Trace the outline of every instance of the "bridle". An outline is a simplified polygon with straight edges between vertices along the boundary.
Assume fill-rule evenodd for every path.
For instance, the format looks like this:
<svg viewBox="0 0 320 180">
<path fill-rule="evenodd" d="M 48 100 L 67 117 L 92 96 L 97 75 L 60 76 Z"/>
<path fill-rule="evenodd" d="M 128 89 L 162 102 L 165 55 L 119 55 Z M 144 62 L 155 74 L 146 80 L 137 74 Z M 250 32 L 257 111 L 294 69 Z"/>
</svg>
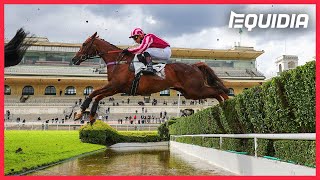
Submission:
<svg viewBox="0 0 320 180">
<path fill-rule="evenodd" d="M 103 53 L 99 53 L 96 49 L 95 52 L 95 54 L 90 54 L 89 56 L 88 52 L 86 52 L 87 51 L 89 51 L 90 50 L 92 46 L 94 41 L 96 38 L 92 38 L 94 39 L 90 42 L 89 46 L 85 49 L 85 51 L 86 49 L 85 53 L 83 53 L 83 56 L 82 54 L 80 58 L 83 62 L 84 61 L 88 59 L 91 59 L 100 58 Z"/>
</svg>

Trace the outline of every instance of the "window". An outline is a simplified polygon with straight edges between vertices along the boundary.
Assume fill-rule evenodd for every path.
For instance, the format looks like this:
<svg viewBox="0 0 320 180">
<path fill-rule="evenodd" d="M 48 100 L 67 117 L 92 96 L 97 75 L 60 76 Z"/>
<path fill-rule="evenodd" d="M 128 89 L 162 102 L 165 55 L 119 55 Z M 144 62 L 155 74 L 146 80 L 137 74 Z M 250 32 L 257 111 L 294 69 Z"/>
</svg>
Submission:
<svg viewBox="0 0 320 180">
<path fill-rule="evenodd" d="M 229 88 L 229 91 L 228 96 L 234 96 L 234 89 L 233 88 Z"/>
<path fill-rule="evenodd" d="M 75 87 L 71 86 L 68 86 L 65 90 L 65 95 L 76 95 L 76 91 Z"/>
<path fill-rule="evenodd" d="M 53 86 L 47 86 L 45 90 L 45 95 L 56 95 L 56 88 Z"/>
<path fill-rule="evenodd" d="M 10 86 L 6 85 L 5 86 L 5 95 L 11 95 L 11 90 Z"/>
<path fill-rule="evenodd" d="M 93 87 L 91 86 L 89 86 L 85 88 L 83 93 L 84 95 L 88 95 L 93 91 Z"/>
<path fill-rule="evenodd" d="M 281 74 L 282 70 L 282 66 L 283 65 L 279 64 L 279 71 Z"/>
<path fill-rule="evenodd" d="M 22 95 L 34 95 L 34 88 L 31 86 L 25 86 L 22 91 Z"/>
<path fill-rule="evenodd" d="M 165 89 L 167 90 L 160 91 L 160 96 L 170 96 L 170 89 Z"/>
</svg>

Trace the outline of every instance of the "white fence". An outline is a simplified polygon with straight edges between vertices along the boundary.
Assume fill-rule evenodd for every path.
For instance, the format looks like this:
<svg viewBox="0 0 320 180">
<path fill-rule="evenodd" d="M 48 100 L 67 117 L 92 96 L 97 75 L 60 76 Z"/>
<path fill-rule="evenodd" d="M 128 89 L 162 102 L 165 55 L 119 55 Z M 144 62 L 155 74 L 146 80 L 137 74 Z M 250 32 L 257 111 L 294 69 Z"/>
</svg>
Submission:
<svg viewBox="0 0 320 180">
<path fill-rule="evenodd" d="M 5 130 L 77 130 L 82 126 L 86 124 L 63 123 L 65 124 L 59 123 L 44 123 L 30 122 L 22 123 L 10 122 L 6 122 L 4 125 Z M 117 130 L 124 131 L 155 131 L 162 124 L 108 124 L 112 127 Z"/>
<path fill-rule="evenodd" d="M 170 139 L 173 141 L 175 141 L 177 137 L 192 137 L 192 143 L 193 141 L 193 137 L 203 137 L 201 138 L 209 137 L 220 138 L 220 148 L 222 147 L 223 139 L 224 138 L 231 138 L 252 139 L 253 137 L 254 141 L 255 157 L 257 157 L 257 151 L 258 143 L 258 139 L 276 139 L 281 140 L 279 139 L 286 140 L 315 140 L 316 138 L 316 133 L 285 133 L 281 134 L 207 134 L 187 135 L 171 135 Z"/>
</svg>

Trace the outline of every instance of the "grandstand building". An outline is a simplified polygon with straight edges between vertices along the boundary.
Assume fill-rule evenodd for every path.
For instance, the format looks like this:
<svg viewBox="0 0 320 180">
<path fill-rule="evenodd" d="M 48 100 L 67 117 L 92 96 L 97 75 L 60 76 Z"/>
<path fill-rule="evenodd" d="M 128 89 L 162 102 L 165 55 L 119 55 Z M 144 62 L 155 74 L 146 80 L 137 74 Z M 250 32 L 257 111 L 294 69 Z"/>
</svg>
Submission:
<svg viewBox="0 0 320 180">
<path fill-rule="evenodd" d="M 83 97 L 88 95 L 94 90 L 108 83 L 107 80 L 106 68 L 103 60 L 98 58 L 84 62 L 79 66 L 72 65 L 71 60 L 79 49 L 81 44 L 51 42 L 46 38 L 37 37 L 37 43 L 31 46 L 27 51 L 21 63 L 16 66 L 5 68 L 5 96 L 16 96 L 31 95 L 39 97 L 47 96 L 52 97 L 58 96 L 65 97 Z M 233 96 L 240 93 L 245 89 L 262 84 L 266 77 L 256 69 L 256 59 L 265 51 L 258 51 L 251 47 L 245 47 L 237 46 L 231 49 L 200 49 L 172 48 L 172 62 L 180 62 L 189 64 L 199 62 L 204 62 L 209 65 L 224 82 L 229 90 L 229 96 Z M 168 89 L 151 95 L 151 97 L 167 96 L 176 98 L 178 93 L 173 90 Z M 118 96 L 123 96 L 126 94 L 119 94 Z M 118 46 L 123 48 L 128 46 Z"/>
</svg>

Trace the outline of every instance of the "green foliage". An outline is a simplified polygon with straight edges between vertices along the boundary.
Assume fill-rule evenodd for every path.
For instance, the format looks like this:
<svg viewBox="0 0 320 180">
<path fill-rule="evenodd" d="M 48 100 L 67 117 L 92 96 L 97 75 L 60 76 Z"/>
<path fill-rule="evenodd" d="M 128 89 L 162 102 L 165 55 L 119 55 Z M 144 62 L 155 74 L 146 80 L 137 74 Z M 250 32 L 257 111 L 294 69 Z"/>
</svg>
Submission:
<svg viewBox="0 0 320 180">
<path fill-rule="evenodd" d="M 207 137 L 203 138 L 202 146 L 207 147 L 218 149 L 220 149 L 220 138 L 210 138 Z"/>
<path fill-rule="evenodd" d="M 264 107 L 265 100 L 264 102 L 264 95 L 260 86 L 256 86 L 244 92 L 243 93 L 244 98 L 243 100 L 243 104 L 245 111 L 246 109 L 246 113 L 248 120 L 246 121 L 250 121 L 253 127 L 254 134 L 255 133 L 268 133 L 268 123 L 267 125 L 264 121 L 265 116 Z"/>
<path fill-rule="evenodd" d="M 161 139 L 157 133 L 156 131 L 152 132 L 138 131 L 126 131 L 118 132 L 109 125 L 103 122 L 103 121 L 98 120 L 92 125 L 88 124 L 80 128 L 80 138 L 82 142 L 93 143 L 93 144 L 110 145 L 123 142 L 156 142 L 161 141 Z"/>
<path fill-rule="evenodd" d="M 251 155 L 254 155 L 254 144 L 252 139 L 239 139 L 227 138 L 223 138 L 222 148 L 220 149 L 227 150 L 228 150 L 240 152 L 246 152 Z"/>
<path fill-rule="evenodd" d="M 234 106 L 236 113 L 238 117 L 239 122 L 243 125 L 243 128 L 244 132 L 249 133 L 253 133 L 254 131 L 254 127 L 252 123 L 248 119 L 248 115 L 247 110 L 245 104 L 246 97 L 242 94 L 238 94 L 234 100 L 236 101 Z"/>
<path fill-rule="evenodd" d="M 119 138 L 117 143 L 124 142 L 157 142 L 162 140 L 158 134 L 157 131 L 122 131 L 120 132 L 119 133 Z"/>
<path fill-rule="evenodd" d="M 265 116 L 264 123 L 268 133 L 294 133 L 298 132 L 298 124 L 294 121 L 292 120 L 295 118 L 293 114 L 288 107 L 288 103 L 285 95 L 284 94 L 284 88 L 281 82 L 280 77 L 275 77 L 270 81 L 265 83 L 262 87 L 263 92 L 264 96 L 264 108 Z"/>
<path fill-rule="evenodd" d="M 176 122 L 176 119 L 172 120 L 174 119 L 171 119 L 166 122 L 161 124 L 158 128 L 158 133 L 161 140 L 165 141 L 169 141 L 170 137 L 169 133 L 169 129 L 168 127 Z"/>
<path fill-rule="evenodd" d="M 236 109 L 234 108 L 236 104 L 236 99 L 230 99 L 221 105 L 225 116 L 224 127 L 228 134 L 241 134 L 246 133 L 244 126 L 240 123 L 238 115 Z"/>
<path fill-rule="evenodd" d="M 304 66 L 300 66 L 293 70 L 288 71 L 281 74 L 281 82 L 284 86 L 285 93 L 288 103 L 289 109 L 291 109 L 294 115 L 295 119 L 290 119 L 298 124 L 298 132 L 315 133 L 315 61 L 306 63 Z"/>
<path fill-rule="evenodd" d="M 95 144 L 107 145 L 111 145 L 114 144 L 119 141 L 119 135 L 115 129 L 114 129 L 109 125 L 105 123 L 100 120 L 98 120 L 92 125 L 90 125 L 88 124 L 80 128 L 79 132 L 81 141 L 84 142 Z"/>
<path fill-rule="evenodd" d="M 287 161 L 291 161 L 299 164 L 308 166 L 315 167 L 316 163 L 315 159 L 316 157 L 316 145 L 315 141 L 297 140 L 278 140 L 274 142 L 275 156 L 276 157 L 282 160 Z"/>
</svg>

